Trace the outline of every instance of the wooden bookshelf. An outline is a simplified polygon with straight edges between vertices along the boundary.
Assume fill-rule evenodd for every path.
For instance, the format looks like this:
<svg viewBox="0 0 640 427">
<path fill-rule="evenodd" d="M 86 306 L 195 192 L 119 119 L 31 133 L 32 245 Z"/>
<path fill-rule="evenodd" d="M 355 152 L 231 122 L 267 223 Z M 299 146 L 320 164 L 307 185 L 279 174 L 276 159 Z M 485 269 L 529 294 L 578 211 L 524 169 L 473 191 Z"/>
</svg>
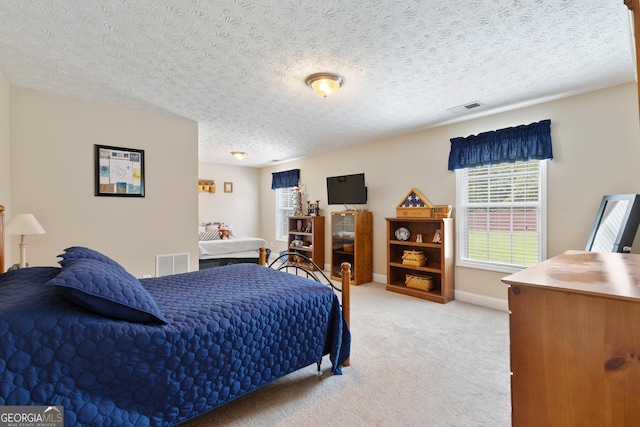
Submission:
<svg viewBox="0 0 640 427">
<path fill-rule="evenodd" d="M 288 219 L 288 252 L 296 252 L 304 255 L 311 259 L 320 269 L 324 269 L 324 256 L 325 250 L 324 239 L 325 227 L 324 229 L 325 217 L 321 216 L 290 216 Z"/>
<path fill-rule="evenodd" d="M 454 299 L 454 239 L 453 218 L 434 218 L 408 217 L 406 218 L 386 218 L 387 224 L 387 290 L 441 303 L 446 303 Z M 423 278 L 430 278 L 433 284 L 433 289 L 429 290 L 417 289 L 406 285 L 407 274 Z M 424 254 L 426 261 L 424 266 L 408 265 L 403 263 L 403 257 L 406 251 L 417 251 Z M 408 237 L 405 241 L 395 236 L 398 229 L 408 230 Z M 437 232 L 440 236 L 439 242 L 432 241 Z"/>
</svg>

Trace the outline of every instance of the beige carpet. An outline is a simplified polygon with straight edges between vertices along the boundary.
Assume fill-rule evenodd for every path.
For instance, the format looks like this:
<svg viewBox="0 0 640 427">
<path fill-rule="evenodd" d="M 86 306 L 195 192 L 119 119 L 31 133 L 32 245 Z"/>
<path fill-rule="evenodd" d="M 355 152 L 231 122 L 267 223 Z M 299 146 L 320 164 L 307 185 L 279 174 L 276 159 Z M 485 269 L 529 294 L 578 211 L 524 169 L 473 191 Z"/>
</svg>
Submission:
<svg viewBox="0 0 640 427">
<path fill-rule="evenodd" d="M 323 376 L 318 378 L 315 365 L 301 370 L 191 421 L 181 427 L 229 426 L 510 426 L 510 386 L 508 320 L 507 313 L 455 301 L 443 305 L 386 291 L 383 284 L 373 283 L 352 288 L 351 328 L 353 336 L 350 367 L 345 368 L 342 376 L 331 376 L 328 357 L 323 362 Z"/>
</svg>

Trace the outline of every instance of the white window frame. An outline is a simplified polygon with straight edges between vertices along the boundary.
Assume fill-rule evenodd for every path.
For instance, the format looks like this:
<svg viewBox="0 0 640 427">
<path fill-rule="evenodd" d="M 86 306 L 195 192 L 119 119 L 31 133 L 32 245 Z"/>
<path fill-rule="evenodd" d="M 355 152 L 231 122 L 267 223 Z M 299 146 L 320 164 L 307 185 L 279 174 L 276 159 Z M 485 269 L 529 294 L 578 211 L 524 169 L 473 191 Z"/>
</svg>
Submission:
<svg viewBox="0 0 640 427">
<path fill-rule="evenodd" d="M 467 193 L 466 188 L 462 187 L 466 185 L 467 169 L 456 169 L 456 201 L 457 205 L 456 222 L 457 226 L 456 239 L 456 260 L 458 266 L 487 270 L 509 273 L 517 272 L 527 267 L 522 265 L 474 259 L 470 258 L 467 253 L 467 207 L 474 206 L 463 199 Z M 547 160 L 531 160 L 538 163 L 538 201 L 526 203 L 527 207 L 536 206 L 538 210 L 538 221 L 537 225 L 538 235 L 538 262 L 545 260 L 547 251 L 546 227 L 547 213 L 546 201 L 547 195 Z M 484 206 L 509 207 L 524 206 L 521 204 L 509 202 L 505 203 L 485 203 Z M 492 166 L 483 166 L 489 168 Z"/>
<path fill-rule="evenodd" d="M 293 198 L 293 194 L 295 187 L 287 187 L 285 188 L 279 188 L 275 190 L 276 204 L 276 217 L 275 232 L 276 240 L 286 242 L 288 241 L 288 217 L 295 215 L 295 203 Z"/>
</svg>

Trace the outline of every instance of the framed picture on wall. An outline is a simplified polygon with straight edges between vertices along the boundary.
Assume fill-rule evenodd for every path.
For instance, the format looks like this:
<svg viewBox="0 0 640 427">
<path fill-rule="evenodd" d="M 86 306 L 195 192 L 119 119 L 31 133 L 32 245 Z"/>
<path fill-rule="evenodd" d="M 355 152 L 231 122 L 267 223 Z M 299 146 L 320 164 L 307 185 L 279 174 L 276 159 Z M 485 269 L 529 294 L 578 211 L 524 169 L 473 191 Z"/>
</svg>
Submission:
<svg viewBox="0 0 640 427">
<path fill-rule="evenodd" d="M 231 182 L 224 182 L 224 192 L 227 193 L 232 193 L 233 191 L 233 183 Z"/>
<path fill-rule="evenodd" d="M 95 196 L 141 197 L 145 196 L 144 173 L 144 150 L 131 149 L 127 148 L 99 145 L 95 145 L 94 157 L 95 165 Z"/>
</svg>

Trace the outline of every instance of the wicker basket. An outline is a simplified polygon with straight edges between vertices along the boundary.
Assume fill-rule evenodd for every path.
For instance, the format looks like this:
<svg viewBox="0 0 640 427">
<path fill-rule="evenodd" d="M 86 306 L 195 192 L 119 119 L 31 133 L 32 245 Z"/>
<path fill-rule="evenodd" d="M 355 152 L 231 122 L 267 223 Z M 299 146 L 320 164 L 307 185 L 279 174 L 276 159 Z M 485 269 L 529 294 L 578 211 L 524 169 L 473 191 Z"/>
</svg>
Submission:
<svg viewBox="0 0 640 427">
<path fill-rule="evenodd" d="M 432 208 L 432 217 L 437 218 L 450 218 L 451 216 L 452 210 L 452 206 L 450 205 L 437 205 Z"/>
<path fill-rule="evenodd" d="M 409 250 L 405 250 L 402 259 L 402 264 L 406 265 L 417 266 L 425 266 L 427 261 L 424 252 L 420 251 Z"/>
<path fill-rule="evenodd" d="M 405 274 L 405 285 L 410 288 L 418 289 L 426 291 L 430 291 L 434 288 L 433 281 L 432 277 L 428 276 L 421 276 L 410 274 Z"/>
</svg>

